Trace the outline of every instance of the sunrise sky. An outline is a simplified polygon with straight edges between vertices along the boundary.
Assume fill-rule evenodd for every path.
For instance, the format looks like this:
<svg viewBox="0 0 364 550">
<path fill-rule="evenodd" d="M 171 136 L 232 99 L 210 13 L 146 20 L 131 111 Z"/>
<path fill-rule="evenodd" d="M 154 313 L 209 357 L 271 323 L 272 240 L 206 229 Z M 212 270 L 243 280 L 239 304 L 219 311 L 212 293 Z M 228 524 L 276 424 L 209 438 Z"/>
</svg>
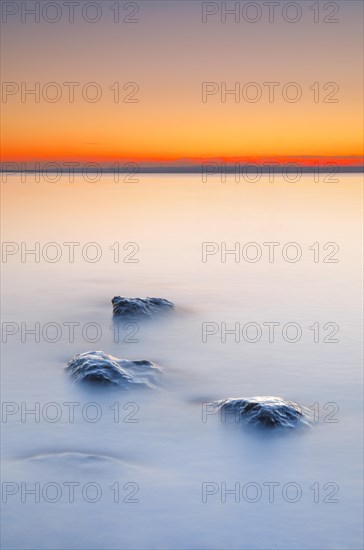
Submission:
<svg viewBox="0 0 364 550">
<path fill-rule="evenodd" d="M 264 7 L 261 21 L 236 23 L 233 16 L 223 23 L 220 11 L 221 3 L 211 3 L 219 8 L 219 12 L 202 21 L 202 1 L 138 1 L 139 13 L 132 15 L 133 7 L 122 11 L 126 4 L 121 2 L 121 17 L 139 19 L 138 23 L 114 23 L 111 2 L 104 0 L 102 17 L 96 24 L 83 21 L 75 7 L 75 23 L 69 23 L 65 7 L 60 21 L 51 24 L 43 19 L 37 24 L 30 15 L 23 24 L 19 13 L 7 16 L 2 35 L 2 161 L 65 160 L 108 162 L 122 159 L 163 163 L 171 161 L 198 161 L 203 158 L 244 159 L 302 159 L 308 156 L 336 159 L 341 164 L 362 165 L 363 137 L 363 58 L 362 29 L 363 3 L 358 1 L 339 2 L 338 23 L 314 23 L 315 13 L 307 7 L 314 2 L 301 1 L 302 17 L 296 24 L 285 21 L 282 15 L 282 1 L 277 9 L 274 23 L 269 23 L 268 10 Z M 88 82 L 95 82 L 102 98 L 97 102 L 87 102 L 81 94 Z M 295 88 L 284 88 L 288 82 L 295 82 L 302 93 L 302 99 L 295 103 L 285 100 L 282 93 L 295 96 Z M 221 90 L 223 81 L 228 89 L 240 87 L 240 103 L 231 94 L 222 102 Z M 35 87 L 39 82 L 39 103 L 31 94 L 21 96 L 24 91 Z M 276 82 L 274 102 L 269 102 L 268 82 Z M 206 89 L 214 91 L 203 100 L 203 82 L 216 83 Z M 42 98 L 42 91 L 52 99 L 61 92 L 59 101 L 52 103 Z M 261 88 L 262 98 L 253 104 L 246 97 L 252 98 Z M 74 103 L 69 102 L 70 82 L 74 82 Z M 91 99 L 95 96 L 96 87 L 85 88 Z M 328 97 L 339 101 L 334 103 L 323 102 Z M 121 101 L 114 101 L 118 88 Z M 122 102 L 126 95 L 135 102 Z M 320 13 L 321 19 L 329 15 L 328 11 Z M 249 82 L 257 83 L 252 87 L 243 88 Z M 336 85 L 324 89 L 326 82 Z M 55 17 L 50 8 L 49 18 Z M 44 86 L 51 82 L 57 87 Z"/>
</svg>

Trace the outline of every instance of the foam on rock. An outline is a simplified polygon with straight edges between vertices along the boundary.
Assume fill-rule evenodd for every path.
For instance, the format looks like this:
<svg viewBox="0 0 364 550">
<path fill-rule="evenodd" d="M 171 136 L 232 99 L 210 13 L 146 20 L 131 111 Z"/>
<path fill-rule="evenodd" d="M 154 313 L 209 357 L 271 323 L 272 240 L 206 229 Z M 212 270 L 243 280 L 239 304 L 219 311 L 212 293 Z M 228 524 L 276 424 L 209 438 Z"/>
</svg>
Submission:
<svg viewBox="0 0 364 550">
<path fill-rule="evenodd" d="M 274 428 L 278 427 L 285 428 L 295 428 L 299 423 L 308 424 L 309 417 L 308 411 L 297 404 L 293 402 L 288 402 L 279 397 L 265 396 L 258 396 L 246 398 L 234 398 L 223 400 L 216 402 L 218 409 L 223 413 L 226 418 L 235 414 L 235 420 L 244 422 L 246 424 Z"/>
<path fill-rule="evenodd" d="M 102 351 L 89 351 L 74 356 L 69 362 L 66 369 L 75 382 L 80 383 L 92 383 L 100 385 L 105 385 L 118 386 L 124 389 L 147 388 L 154 388 L 157 381 L 158 375 L 162 372 L 160 368 L 152 362 L 144 360 L 138 361 L 132 361 L 123 359 L 119 359 Z"/>
</svg>

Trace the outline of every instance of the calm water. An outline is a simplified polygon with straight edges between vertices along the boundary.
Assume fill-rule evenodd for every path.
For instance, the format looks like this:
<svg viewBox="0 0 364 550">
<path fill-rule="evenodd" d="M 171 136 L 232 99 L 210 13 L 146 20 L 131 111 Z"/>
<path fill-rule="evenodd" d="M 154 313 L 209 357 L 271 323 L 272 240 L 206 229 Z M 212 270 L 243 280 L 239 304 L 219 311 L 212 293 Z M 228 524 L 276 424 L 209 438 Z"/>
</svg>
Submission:
<svg viewBox="0 0 364 550">
<path fill-rule="evenodd" d="M 140 175 L 138 183 L 115 183 L 110 175 L 95 183 L 86 183 L 79 176 L 75 182 L 37 183 L 29 173 L 25 183 L 14 177 L 2 185 L 3 219 L 2 234 L 9 253 L 3 267 L 3 360 L 2 373 L 3 427 L 3 548 L 20 549 L 361 549 L 362 482 L 361 297 L 361 175 L 340 175 L 340 183 L 314 183 L 309 175 L 294 184 L 279 179 L 269 184 L 267 176 L 257 183 L 210 180 L 204 184 L 198 175 Z M 146 393 L 102 392 L 73 386 L 62 369 L 74 354 L 97 348 L 122 358 L 154 360 L 165 370 L 160 389 Z M 288 433 L 271 433 L 247 430 L 237 423 L 223 423 L 218 415 L 203 416 L 205 400 L 254 395 L 276 395 L 316 409 L 314 427 Z M 111 297 L 118 296 L 160 296 L 176 302 L 175 315 L 137 326 L 121 326 L 118 336 L 112 328 Z M 241 250 L 240 262 L 230 253 L 221 261 L 222 248 Z M 224 324 L 228 330 L 238 326 L 240 339 L 233 334 L 222 335 Z M 24 249 L 40 248 L 40 256 L 24 255 Z M 213 254 L 202 260 L 203 242 Z M 74 243 L 74 262 L 69 262 L 70 246 L 63 243 Z M 240 497 L 224 493 L 224 482 L 227 490 L 238 489 Z M 277 322 L 273 338 L 266 323 Z M 266 243 L 275 243 L 273 260 Z M 303 254 L 295 264 L 286 259 Z M 259 262 L 247 261 L 262 253 Z"/>
</svg>

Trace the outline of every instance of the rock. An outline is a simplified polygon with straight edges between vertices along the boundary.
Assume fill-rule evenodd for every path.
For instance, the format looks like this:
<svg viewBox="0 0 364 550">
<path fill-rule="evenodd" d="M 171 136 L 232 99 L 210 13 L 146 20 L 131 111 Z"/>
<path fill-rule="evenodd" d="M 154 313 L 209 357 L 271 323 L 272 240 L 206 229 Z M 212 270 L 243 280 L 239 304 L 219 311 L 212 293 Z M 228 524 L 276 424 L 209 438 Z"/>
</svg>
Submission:
<svg viewBox="0 0 364 550">
<path fill-rule="evenodd" d="M 93 453 L 87 453 L 76 451 L 66 451 L 60 452 L 39 454 L 28 457 L 26 460 L 30 462 L 39 462 L 47 464 L 54 463 L 67 463 L 71 466 L 85 466 L 89 465 L 91 466 L 99 464 L 102 466 L 106 466 L 110 462 L 121 463 L 122 461 L 114 457 Z"/>
<path fill-rule="evenodd" d="M 107 354 L 102 351 L 89 351 L 75 356 L 70 360 L 66 369 L 71 376 L 76 382 L 87 383 L 93 383 L 101 385 L 107 385 L 118 386 L 124 389 L 147 388 L 154 388 L 158 376 L 162 371 L 158 366 L 149 361 L 131 361 L 117 358 Z"/>
<path fill-rule="evenodd" d="M 163 311 L 169 310 L 174 308 L 174 304 L 166 299 L 158 298 L 150 298 L 148 297 L 143 299 L 139 298 L 129 298 L 122 296 L 117 296 L 112 299 L 113 309 L 113 313 L 115 317 L 151 317 Z"/>
<path fill-rule="evenodd" d="M 234 398 L 216 402 L 217 407 L 224 415 L 226 419 L 235 414 L 235 421 L 241 421 L 248 424 L 273 428 L 277 427 L 288 428 L 293 428 L 300 423 L 308 424 L 308 411 L 295 403 L 286 401 L 281 398 L 269 396 L 258 396 L 249 398 Z"/>
</svg>

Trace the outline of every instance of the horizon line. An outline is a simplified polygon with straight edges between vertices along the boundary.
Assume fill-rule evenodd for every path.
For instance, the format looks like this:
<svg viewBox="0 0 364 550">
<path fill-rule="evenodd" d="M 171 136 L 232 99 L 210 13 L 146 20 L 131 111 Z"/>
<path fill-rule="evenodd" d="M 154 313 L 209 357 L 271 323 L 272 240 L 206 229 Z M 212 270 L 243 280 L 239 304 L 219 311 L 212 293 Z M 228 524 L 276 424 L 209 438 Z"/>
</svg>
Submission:
<svg viewBox="0 0 364 550">
<path fill-rule="evenodd" d="M 287 155 L 266 154 L 260 155 L 233 155 L 229 156 L 221 155 L 191 156 L 167 157 L 160 155 L 154 157 L 131 155 L 127 156 L 97 155 L 82 155 L 75 156 L 71 154 L 56 156 L 36 156 L 19 158 L 3 155 L 0 161 L 0 169 L 9 171 L 17 169 L 24 170 L 41 168 L 41 165 L 54 165 L 57 169 L 60 164 L 73 166 L 74 168 L 82 163 L 93 164 L 105 167 L 109 166 L 111 170 L 118 164 L 135 164 L 146 169 L 161 169 L 172 168 L 195 169 L 208 164 L 220 165 L 221 167 L 239 165 L 260 167 L 271 166 L 285 166 L 292 165 L 304 167 L 313 167 L 321 164 L 351 167 L 364 167 L 364 155 L 351 154 L 347 155 L 339 155 L 335 154 L 327 155 L 314 154 L 308 155 L 299 154 Z"/>
<path fill-rule="evenodd" d="M 212 163 L 207 166 L 200 165 L 174 166 L 143 166 L 130 162 L 127 165 L 121 166 L 116 169 L 109 166 L 103 166 L 99 165 L 95 168 L 87 167 L 87 173 L 92 174 L 96 174 L 100 172 L 104 174 L 126 173 L 165 174 L 202 174 L 211 176 L 221 174 L 233 175 L 240 173 L 253 174 L 257 172 L 261 174 L 282 173 L 326 173 L 334 175 L 336 173 L 364 173 L 364 165 L 340 165 L 332 163 L 325 166 L 309 165 L 302 165 L 296 164 L 292 166 L 280 164 L 248 165 L 251 169 L 241 170 L 242 165 L 238 171 L 236 164 L 232 164 L 218 167 Z M 25 169 L 5 169 L 0 166 L 0 173 L 17 176 L 16 175 L 24 173 L 44 173 L 45 171 L 50 174 L 66 173 L 80 174 L 84 173 L 84 169 L 80 168 L 74 168 L 68 171 L 64 168 L 54 169 L 31 168 Z M 216 170 L 206 169 L 215 167 Z"/>
<path fill-rule="evenodd" d="M 152 158 L 144 157 L 119 157 L 81 156 L 76 160 L 69 160 L 71 156 L 67 159 L 35 158 L 20 161 L 10 160 L 0 160 L 0 172 L 9 174 L 30 173 L 85 173 L 146 173 L 200 173 L 208 175 L 219 174 L 227 174 L 282 173 L 346 173 L 364 173 L 364 157 L 359 155 L 252 155 L 224 157 L 223 156 L 164 158 L 160 156 Z"/>
</svg>

